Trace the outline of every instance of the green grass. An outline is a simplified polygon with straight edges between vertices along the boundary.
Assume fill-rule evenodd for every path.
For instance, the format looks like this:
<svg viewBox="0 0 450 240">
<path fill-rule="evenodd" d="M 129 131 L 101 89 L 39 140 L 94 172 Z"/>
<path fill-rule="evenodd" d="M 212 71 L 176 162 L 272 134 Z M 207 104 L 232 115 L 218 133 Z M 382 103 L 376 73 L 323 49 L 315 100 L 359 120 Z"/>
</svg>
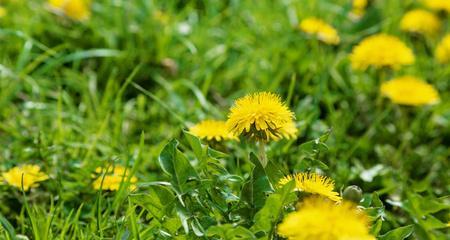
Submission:
<svg viewBox="0 0 450 240">
<path fill-rule="evenodd" d="M 432 53 L 439 39 L 415 39 L 399 31 L 398 22 L 405 11 L 421 4 L 416 1 L 377 0 L 362 20 L 356 23 L 349 20 L 350 2 L 342 0 L 254 1 L 223 0 L 195 1 L 100 0 L 93 3 L 90 21 L 78 23 L 50 13 L 42 0 L 3 2 L 9 12 L 0 22 L 0 172 L 23 163 L 39 164 L 51 177 L 39 187 L 26 193 L 5 184 L 0 185 L 0 239 L 88 239 L 214 239 L 209 234 L 216 233 L 224 239 L 236 239 L 238 234 L 244 239 L 276 239 L 274 227 L 288 211 L 281 207 L 271 218 L 257 217 L 278 204 L 266 200 L 265 188 L 256 183 L 256 176 L 266 176 L 274 184 L 282 173 L 318 170 L 335 179 L 338 190 L 350 185 L 359 185 L 366 195 L 362 204 L 373 217 L 373 232 L 380 236 L 392 230 L 398 229 L 382 239 L 448 239 L 449 204 L 450 106 L 450 66 L 437 64 Z M 280 94 L 295 113 L 300 134 L 297 140 L 270 143 L 268 147 L 269 167 L 263 172 L 249 153 L 257 151 L 253 144 L 245 141 L 213 145 L 217 152 L 200 144 L 198 139 L 182 132 L 189 126 L 205 118 L 226 119 L 228 109 L 236 98 L 255 91 L 271 91 Z M 359 72 L 351 70 L 348 56 L 353 46 L 366 36 L 379 32 L 385 32 L 398 36 L 414 49 L 417 59 L 415 64 L 397 71 L 375 71 Z M 409 73 L 422 77 L 439 89 L 441 101 L 438 105 L 416 108 L 399 106 L 378 98 L 380 77 L 387 79 Z M 92 175 L 97 167 L 106 167 L 114 164 L 127 165 L 139 180 L 137 192 L 131 193 L 124 186 L 117 192 L 97 191 L 92 188 Z M 336 48 L 306 38 L 296 28 L 299 20 L 308 16 L 319 16 L 333 24 L 341 34 L 342 43 Z M 282 188 L 272 195 L 286 205 L 292 205 Z M 441 34 L 450 29 L 448 17 L 444 17 L 445 26 Z M 179 30 L 190 26 L 187 34 Z M 157 17 L 161 11 L 166 20 Z M 322 138 L 319 145 L 312 140 Z"/>
</svg>

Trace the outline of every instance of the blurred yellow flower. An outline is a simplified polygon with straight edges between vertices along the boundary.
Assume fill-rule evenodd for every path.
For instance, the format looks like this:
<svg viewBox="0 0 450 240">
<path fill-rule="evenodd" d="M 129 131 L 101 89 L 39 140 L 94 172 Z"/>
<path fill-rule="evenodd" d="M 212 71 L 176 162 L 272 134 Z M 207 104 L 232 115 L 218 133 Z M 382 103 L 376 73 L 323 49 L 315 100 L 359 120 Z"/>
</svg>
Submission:
<svg viewBox="0 0 450 240">
<path fill-rule="evenodd" d="M 425 5 L 429 8 L 433 10 L 440 11 L 445 11 L 449 13 L 450 13 L 450 1 L 448 0 L 424 0 Z"/>
<path fill-rule="evenodd" d="M 447 34 L 441 41 L 438 45 L 435 51 L 435 55 L 438 61 L 443 64 L 445 63 L 449 63 L 450 61 L 450 34 Z"/>
<path fill-rule="evenodd" d="M 302 203 L 297 211 L 287 215 L 278 227 L 278 234 L 290 240 L 376 240 L 369 232 L 369 220 L 365 213 L 349 202 L 344 202 L 339 204 L 320 198 L 308 198 Z"/>
<path fill-rule="evenodd" d="M 328 44 L 331 44 L 336 45 L 340 43 L 340 38 L 336 29 L 324 21 L 320 19 L 316 18 L 309 18 L 302 20 L 299 27 L 301 31 L 302 31 L 311 36 L 317 37 L 320 40 Z"/>
<path fill-rule="evenodd" d="M 314 173 L 299 173 L 295 174 L 286 176 L 280 180 L 278 184 L 281 186 L 286 184 L 293 180 L 295 181 L 295 191 L 305 192 L 313 194 L 317 194 L 328 198 L 337 202 L 342 200 L 338 193 L 334 191 L 335 186 L 334 181 L 330 178 Z"/>
<path fill-rule="evenodd" d="M 368 37 L 363 40 L 355 47 L 353 49 L 350 57 L 352 68 L 358 70 L 364 70 L 371 66 L 378 68 L 388 67 L 395 68 L 399 68 L 400 66 L 414 64 L 415 58 L 412 50 L 405 45 L 401 40 L 396 37 L 385 34 L 377 34 Z"/>
<path fill-rule="evenodd" d="M 261 92 L 248 95 L 244 97 L 237 99 L 231 108 L 228 116 L 227 125 L 230 132 L 237 136 L 244 135 L 252 139 L 264 141 L 275 140 L 292 136 L 294 131 L 295 125 L 291 125 L 295 115 L 289 109 L 281 100 L 279 96 L 275 94 L 267 92 Z"/>
<path fill-rule="evenodd" d="M 358 9 L 364 9 L 366 8 L 368 4 L 368 0 L 353 0 L 352 5 L 355 10 L 355 8 Z"/>
<path fill-rule="evenodd" d="M 368 4 L 368 0 L 353 0 L 352 3 L 352 7 L 351 16 L 358 19 L 359 18 L 360 18 L 365 14 L 366 8 Z"/>
<path fill-rule="evenodd" d="M 5 8 L 0 6 L 0 18 L 6 16 L 7 12 Z"/>
<path fill-rule="evenodd" d="M 420 79 L 412 76 L 404 76 L 389 81 L 382 84 L 380 90 L 382 95 L 387 97 L 393 102 L 398 104 L 416 106 L 432 104 L 439 102 L 439 94 L 435 88 L 431 85 Z"/>
<path fill-rule="evenodd" d="M 123 182 L 126 182 L 129 176 L 129 173 L 127 169 L 121 166 L 115 166 L 114 169 L 105 172 L 105 170 L 101 168 L 96 168 L 96 173 L 102 174 L 96 178 L 93 183 L 93 188 L 96 190 L 103 189 L 101 190 L 117 191 L 120 187 Z M 129 182 L 130 184 L 129 189 L 133 191 L 137 188 L 135 184 L 137 181 L 136 177 L 132 176 Z"/>
<path fill-rule="evenodd" d="M 48 2 L 52 10 L 65 15 L 75 20 L 79 21 L 88 19 L 90 16 L 90 4 L 86 1 L 88 0 L 49 0 Z"/>
<path fill-rule="evenodd" d="M 205 139 L 209 141 L 213 140 L 217 141 L 228 140 L 234 139 L 232 140 L 238 140 L 238 138 L 231 133 L 228 129 L 225 121 L 209 120 L 205 120 L 189 128 L 189 132 L 198 137 L 202 139 Z"/>
<path fill-rule="evenodd" d="M 403 17 L 401 21 L 400 26 L 401 30 L 408 32 L 416 33 L 431 36 L 438 34 L 441 27 L 441 23 L 438 17 L 437 17 L 432 13 L 426 10 L 416 9 L 417 10 L 412 10 L 406 13 Z"/>
<path fill-rule="evenodd" d="M 44 181 L 48 179 L 48 175 L 47 175 L 41 171 L 39 166 L 35 165 L 29 165 L 25 165 L 17 166 L 12 168 L 8 171 L 2 174 L 3 180 L 8 184 L 17 188 L 22 189 L 22 184 L 24 191 L 28 191 L 30 188 L 34 188 L 39 186 L 39 182 Z"/>
<path fill-rule="evenodd" d="M 153 18 L 157 21 L 164 25 L 168 24 L 170 20 L 170 15 L 169 15 L 166 13 L 160 10 L 156 10 L 153 14 Z"/>
</svg>

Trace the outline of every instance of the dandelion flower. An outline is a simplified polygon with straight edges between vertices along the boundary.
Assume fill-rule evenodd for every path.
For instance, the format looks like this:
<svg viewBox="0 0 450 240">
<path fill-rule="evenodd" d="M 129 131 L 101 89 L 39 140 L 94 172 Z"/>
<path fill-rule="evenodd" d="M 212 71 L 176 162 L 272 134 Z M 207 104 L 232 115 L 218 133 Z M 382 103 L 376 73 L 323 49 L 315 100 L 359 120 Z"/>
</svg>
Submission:
<svg viewBox="0 0 450 240">
<path fill-rule="evenodd" d="M 164 25 L 168 24 L 170 20 L 170 16 L 164 12 L 159 10 L 158 10 L 154 12 L 153 17 L 155 20 Z"/>
<path fill-rule="evenodd" d="M 362 17 L 365 14 L 366 8 L 368 4 L 368 0 L 353 0 L 352 5 L 352 7 L 351 16 L 357 19 Z"/>
<path fill-rule="evenodd" d="M 287 133 L 286 129 L 294 127 L 291 125 L 295 115 L 289 109 L 281 100 L 279 96 L 275 94 L 267 92 L 261 92 L 248 95 L 244 97 L 237 99 L 232 107 L 231 107 L 227 122 L 228 129 L 236 136 L 243 135 L 247 136 L 252 139 L 263 141 L 275 140 L 292 135 Z M 292 129 L 288 131 L 292 133 Z"/>
<path fill-rule="evenodd" d="M 6 16 L 7 12 L 5 8 L 0 6 L 0 18 Z"/>
<path fill-rule="evenodd" d="M 285 217 L 281 224 L 278 225 L 278 234 L 290 240 L 352 240 L 375 240 L 374 236 L 370 235 L 369 230 L 369 220 L 365 213 L 349 202 L 344 202 L 339 204 L 323 199 L 311 197 L 305 200 L 297 211 L 289 214 Z"/>
<path fill-rule="evenodd" d="M 193 126 L 189 129 L 189 132 L 198 137 L 202 139 L 205 139 L 209 141 L 213 140 L 217 141 L 228 140 L 234 139 L 232 140 L 237 140 L 238 138 L 231 133 L 228 129 L 225 121 L 209 120 L 205 120 Z"/>
<path fill-rule="evenodd" d="M 424 0 L 425 5 L 429 8 L 433 10 L 440 11 L 444 11 L 448 13 L 450 13 L 450 1 L 446 0 Z"/>
<path fill-rule="evenodd" d="M 447 34 L 443 39 L 438 45 L 435 52 L 435 55 L 438 61 L 443 64 L 445 63 L 449 63 L 450 61 L 450 34 Z"/>
<path fill-rule="evenodd" d="M 51 9 L 58 13 L 64 14 L 65 15 L 75 20 L 81 21 L 84 20 L 88 19 L 90 16 L 90 12 L 89 5 L 87 1 L 88 0 L 49 0 L 48 3 Z"/>
<path fill-rule="evenodd" d="M 288 183 L 293 180 L 295 181 L 295 191 L 305 192 L 313 194 L 317 194 L 328 198 L 337 202 L 342 200 L 338 193 L 334 191 L 335 186 L 334 181 L 330 178 L 314 173 L 298 173 L 293 175 L 289 175 L 283 178 L 279 181 L 279 185 L 284 185 Z"/>
<path fill-rule="evenodd" d="M 404 15 L 401 21 L 400 26 L 401 30 L 408 32 L 422 34 L 427 36 L 431 36 L 436 35 L 439 31 L 441 27 L 441 23 L 438 17 L 437 17 L 432 13 L 428 11 L 424 10 L 417 9 L 408 12 Z"/>
<path fill-rule="evenodd" d="M 368 0 L 353 0 L 352 5 L 353 8 L 356 9 L 364 9 L 366 8 L 368 4 Z"/>
<path fill-rule="evenodd" d="M 287 139 L 295 139 L 297 136 L 298 130 L 296 126 L 294 121 L 291 120 L 280 129 L 280 132 L 283 137 Z"/>
<path fill-rule="evenodd" d="M 93 188 L 98 191 L 101 187 L 102 190 L 116 191 L 120 189 L 121 183 L 127 181 L 128 176 L 129 178 L 129 173 L 126 168 L 125 168 L 121 166 L 114 166 L 116 167 L 112 170 L 105 172 L 103 168 L 98 168 L 96 169 L 96 173 L 100 173 L 101 175 L 96 178 L 93 183 Z M 136 183 L 137 182 L 137 178 L 133 176 L 130 179 L 130 190 L 135 190 L 136 188 L 135 182 Z"/>
<path fill-rule="evenodd" d="M 432 104 L 439 102 L 439 95 L 437 91 L 433 86 L 418 78 L 411 76 L 404 76 L 389 81 L 382 84 L 380 91 L 381 91 L 381 94 L 389 98 L 393 102 L 398 104 L 414 106 L 418 106 Z"/>
<path fill-rule="evenodd" d="M 329 44 L 336 45 L 340 43 L 340 38 L 336 29 L 324 21 L 320 19 L 316 18 L 307 18 L 302 21 L 299 26 L 301 30 L 302 31 L 309 35 L 316 37 L 325 43 Z"/>
<path fill-rule="evenodd" d="M 35 165 L 23 165 L 14 167 L 8 171 L 2 174 L 3 180 L 8 184 L 17 188 L 22 189 L 22 184 L 24 191 L 28 191 L 30 188 L 34 188 L 39 186 L 39 182 L 44 181 L 48 179 L 48 175 L 42 172 L 39 166 Z"/>
<path fill-rule="evenodd" d="M 377 34 L 366 38 L 359 43 L 353 50 L 350 56 L 351 64 L 353 69 L 364 70 L 371 66 L 378 68 L 388 67 L 395 68 L 405 65 L 409 65 L 414 63 L 415 59 L 414 55 L 411 49 L 406 46 L 401 40 L 396 37 L 385 34 Z"/>
</svg>

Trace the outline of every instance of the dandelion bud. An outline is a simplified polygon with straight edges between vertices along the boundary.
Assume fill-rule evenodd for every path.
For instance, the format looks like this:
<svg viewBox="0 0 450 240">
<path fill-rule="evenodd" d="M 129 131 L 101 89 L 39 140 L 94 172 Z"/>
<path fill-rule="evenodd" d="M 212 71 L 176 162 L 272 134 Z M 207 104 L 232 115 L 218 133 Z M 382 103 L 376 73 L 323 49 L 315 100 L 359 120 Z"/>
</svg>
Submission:
<svg viewBox="0 0 450 240">
<path fill-rule="evenodd" d="M 354 201 L 352 202 L 358 203 L 361 201 L 363 193 L 362 189 L 358 186 L 354 185 L 350 185 L 352 186 L 349 186 L 344 190 L 343 195 L 342 195 L 345 200 Z"/>
</svg>

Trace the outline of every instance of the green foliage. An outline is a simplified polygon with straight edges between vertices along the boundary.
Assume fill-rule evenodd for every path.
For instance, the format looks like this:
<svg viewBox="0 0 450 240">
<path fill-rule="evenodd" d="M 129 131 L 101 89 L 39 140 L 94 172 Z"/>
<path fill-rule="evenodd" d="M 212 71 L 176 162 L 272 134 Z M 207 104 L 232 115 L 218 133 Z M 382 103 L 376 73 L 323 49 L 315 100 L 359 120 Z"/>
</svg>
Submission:
<svg viewBox="0 0 450 240">
<path fill-rule="evenodd" d="M 413 226 L 411 225 L 407 225 L 409 226 L 401 227 L 400 227 L 385 234 L 379 237 L 379 239 L 384 240 L 401 240 L 405 239 L 411 235 L 413 231 Z"/>
<path fill-rule="evenodd" d="M 449 192 L 450 68 L 435 61 L 433 52 L 438 42 L 450 28 L 449 16 L 442 15 L 443 30 L 435 39 L 412 36 L 399 31 L 398 23 L 405 10 L 424 7 L 419 1 L 401 1 L 383 0 L 372 1 L 366 14 L 359 22 L 349 19 L 350 0 L 239 1 L 235 0 L 185 1 L 127 0 L 93 0 L 91 19 L 83 22 L 74 21 L 49 11 L 44 0 L 0 1 L 7 11 L 0 24 L 0 239 L 278 239 L 276 228 L 285 215 L 294 210 L 300 196 L 292 192 L 293 182 L 279 188 L 278 180 L 288 173 L 310 171 L 319 172 L 335 180 L 336 190 L 342 192 L 347 186 L 358 185 L 364 192 L 359 205 L 371 219 L 371 233 L 381 239 L 447 240 L 450 205 Z M 267 144 L 268 165 L 264 169 L 255 153 L 255 144 L 242 139 L 238 142 L 208 142 L 191 135 L 186 128 L 203 119 L 226 119 L 228 109 L 236 98 L 255 91 L 270 91 L 279 93 L 295 114 L 299 135 L 295 140 L 283 140 Z M 369 69 L 365 72 L 355 72 L 349 67 L 348 53 L 363 38 L 379 31 L 398 36 L 413 49 L 417 59 L 416 64 L 394 71 Z M 413 108 L 393 104 L 379 96 L 379 82 L 406 74 L 420 76 L 436 87 L 442 101 L 437 105 Z M 7 184 L 2 174 L 12 167 L 27 163 L 38 164 L 51 178 L 26 193 Z M 297 26 L 300 20 L 310 16 L 320 17 L 336 26 L 343 42 L 338 46 L 328 46 L 299 32 Z M 108 168 L 117 165 L 127 166 L 130 176 L 124 179 L 118 191 L 98 191 L 92 188 L 96 168 Z M 137 177 L 137 191 L 128 189 L 132 175 Z"/>
</svg>

